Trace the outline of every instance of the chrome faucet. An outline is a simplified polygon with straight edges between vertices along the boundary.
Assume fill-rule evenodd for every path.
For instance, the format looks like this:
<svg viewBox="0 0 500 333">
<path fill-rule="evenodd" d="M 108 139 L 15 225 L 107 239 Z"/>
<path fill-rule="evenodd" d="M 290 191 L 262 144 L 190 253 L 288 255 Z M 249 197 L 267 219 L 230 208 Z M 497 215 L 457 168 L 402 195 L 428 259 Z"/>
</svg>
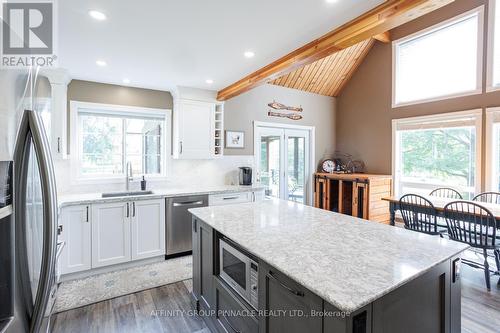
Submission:
<svg viewBox="0 0 500 333">
<path fill-rule="evenodd" d="M 131 162 L 127 162 L 126 167 L 126 179 L 125 177 L 126 183 L 126 191 L 129 191 L 130 189 L 130 182 L 133 181 L 133 175 Z"/>
</svg>

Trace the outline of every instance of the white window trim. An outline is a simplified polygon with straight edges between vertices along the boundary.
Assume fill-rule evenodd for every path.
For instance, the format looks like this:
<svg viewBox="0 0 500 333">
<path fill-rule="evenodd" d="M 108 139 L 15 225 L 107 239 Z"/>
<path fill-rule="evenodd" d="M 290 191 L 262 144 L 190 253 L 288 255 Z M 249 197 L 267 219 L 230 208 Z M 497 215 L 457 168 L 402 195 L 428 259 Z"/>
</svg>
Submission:
<svg viewBox="0 0 500 333">
<path fill-rule="evenodd" d="M 309 155 L 308 175 L 306 175 L 307 180 L 305 185 L 307 189 L 306 200 L 306 204 L 310 205 L 314 199 L 314 192 L 313 188 L 314 184 L 314 175 L 313 173 L 316 168 L 315 145 L 315 138 L 316 130 L 315 126 L 309 126 L 289 124 L 269 122 L 257 121 L 253 121 L 253 134 L 254 138 L 253 142 L 254 154 L 254 165 L 257 170 L 259 168 L 258 164 L 260 159 L 258 148 L 259 137 L 258 139 L 257 135 L 259 127 L 266 127 L 283 129 L 287 129 L 294 130 L 292 129 L 307 131 L 309 132 Z"/>
<path fill-rule="evenodd" d="M 395 119 L 392 120 L 392 161 L 393 193 L 396 195 L 400 195 L 399 190 L 399 183 L 397 175 L 398 169 L 396 152 L 399 150 L 397 139 L 397 131 L 398 125 L 424 122 L 441 121 L 451 120 L 466 117 L 471 117 L 475 118 L 476 136 L 476 158 L 475 163 L 476 167 L 475 174 L 475 193 L 481 193 L 481 188 L 482 144 L 482 109 L 471 110 L 454 112 L 444 113 L 434 115 L 405 118 Z"/>
<path fill-rule="evenodd" d="M 500 90 L 500 84 L 496 86 L 493 83 L 494 54 L 495 20 L 495 12 L 496 0 L 489 0 L 488 5 L 488 25 L 487 48 L 487 54 L 486 87 L 486 92 L 491 92 L 495 91 Z"/>
<path fill-rule="evenodd" d="M 485 166 L 485 191 L 498 191 L 498 184 L 495 184 L 493 180 L 495 167 L 494 166 L 498 157 L 497 154 L 498 154 L 494 149 L 493 139 L 494 137 L 494 132 L 493 127 L 495 123 L 494 119 L 496 115 L 500 115 L 500 107 L 495 107 L 491 108 L 486 108 L 486 131 L 485 154 L 486 152 L 485 161 L 486 165 Z"/>
<path fill-rule="evenodd" d="M 76 101 L 72 100 L 70 103 L 70 158 L 71 185 L 81 185 L 111 183 L 124 183 L 124 175 L 97 177 L 81 177 L 80 172 L 78 114 L 78 110 L 84 108 L 102 110 L 111 113 L 123 114 L 130 113 L 142 113 L 150 115 L 156 115 L 165 117 L 165 122 L 164 149 L 162 161 L 162 175 L 149 175 L 147 180 L 158 181 L 170 179 L 172 158 L 171 157 L 171 139 L 172 117 L 172 110 L 168 109 L 162 109 L 130 106 L 95 103 Z"/>
<path fill-rule="evenodd" d="M 483 90 L 483 59 L 484 37 L 484 4 L 471 10 L 417 32 L 399 39 L 392 42 L 392 108 L 397 108 L 406 106 L 438 101 L 473 95 L 481 94 Z M 397 63 L 396 50 L 398 45 L 425 34 L 428 34 L 445 26 L 450 25 L 455 21 L 473 14 L 478 12 L 478 42 L 477 55 L 478 59 L 477 66 L 476 89 L 469 91 L 422 99 L 416 101 L 397 103 L 396 100 L 396 67 Z"/>
</svg>

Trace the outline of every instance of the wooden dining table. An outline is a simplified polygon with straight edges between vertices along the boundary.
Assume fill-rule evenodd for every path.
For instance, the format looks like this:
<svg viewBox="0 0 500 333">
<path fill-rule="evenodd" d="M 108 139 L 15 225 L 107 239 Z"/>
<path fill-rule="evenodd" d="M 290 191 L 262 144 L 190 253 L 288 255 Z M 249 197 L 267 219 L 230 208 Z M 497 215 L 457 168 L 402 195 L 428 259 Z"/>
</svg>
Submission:
<svg viewBox="0 0 500 333">
<path fill-rule="evenodd" d="M 449 203 L 455 201 L 468 201 L 474 203 L 479 204 L 490 211 L 495 218 L 496 222 L 497 228 L 500 228 L 500 204 L 489 203 L 467 200 L 462 200 L 430 196 L 423 196 L 427 199 L 433 204 L 437 212 L 437 215 L 444 218 L 444 207 Z M 400 206 L 399 197 L 392 196 L 382 198 L 382 200 L 389 202 L 390 218 L 390 225 L 395 225 L 395 215 L 396 211 L 400 210 Z"/>
</svg>

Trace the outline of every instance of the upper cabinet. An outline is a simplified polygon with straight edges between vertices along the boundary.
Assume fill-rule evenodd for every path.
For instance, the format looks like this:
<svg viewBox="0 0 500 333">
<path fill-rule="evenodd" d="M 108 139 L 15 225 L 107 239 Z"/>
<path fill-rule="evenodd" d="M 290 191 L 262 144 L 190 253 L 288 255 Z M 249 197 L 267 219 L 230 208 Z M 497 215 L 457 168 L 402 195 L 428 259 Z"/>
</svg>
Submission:
<svg viewBox="0 0 500 333">
<path fill-rule="evenodd" d="M 67 158 L 67 107 L 67 89 L 68 85 L 71 80 L 66 70 L 60 69 L 44 69 L 41 74 L 47 78 L 50 84 L 51 89 L 50 122 L 50 133 L 48 133 L 51 146 L 52 157 L 63 159 Z"/>
<path fill-rule="evenodd" d="M 184 90 L 180 90 L 175 99 L 173 119 L 173 157 L 176 159 L 212 159 L 223 155 L 223 104 L 216 101 L 205 91 L 197 89 L 183 88 L 184 89 L 189 89 L 189 94 Z"/>
</svg>

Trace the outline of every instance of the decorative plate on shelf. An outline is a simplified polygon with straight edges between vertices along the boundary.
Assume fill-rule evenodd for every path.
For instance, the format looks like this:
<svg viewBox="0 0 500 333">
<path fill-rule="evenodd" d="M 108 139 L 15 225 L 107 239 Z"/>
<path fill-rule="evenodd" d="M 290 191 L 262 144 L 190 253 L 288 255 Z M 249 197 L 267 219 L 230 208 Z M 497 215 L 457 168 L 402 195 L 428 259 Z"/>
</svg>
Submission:
<svg viewBox="0 0 500 333">
<path fill-rule="evenodd" d="M 330 159 L 326 159 L 322 161 L 321 166 L 322 171 L 328 173 L 332 173 L 336 171 L 336 163 L 334 160 Z"/>
</svg>

